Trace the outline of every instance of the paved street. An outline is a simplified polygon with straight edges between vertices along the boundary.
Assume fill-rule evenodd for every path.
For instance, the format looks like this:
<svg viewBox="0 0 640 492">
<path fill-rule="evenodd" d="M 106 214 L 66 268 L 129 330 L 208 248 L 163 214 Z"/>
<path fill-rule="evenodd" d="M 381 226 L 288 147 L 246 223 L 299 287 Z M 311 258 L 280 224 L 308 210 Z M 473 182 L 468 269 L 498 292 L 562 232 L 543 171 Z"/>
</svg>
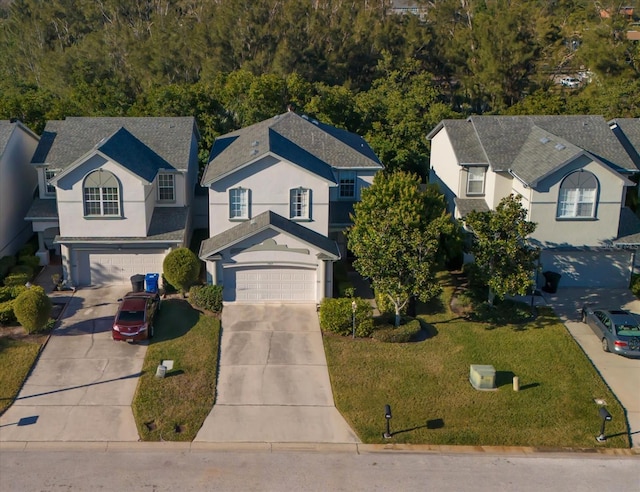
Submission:
<svg viewBox="0 0 640 492">
<path fill-rule="evenodd" d="M 35 367 L 14 403 L 0 419 L 0 441 L 138 441 L 138 434 L 131 408 L 131 404 L 147 347 L 141 344 L 114 343 L 110 332 L 117 306 L 117 299 L 126 292 L 126 285 L 95 289 L 87 288 L 68 295 L 69 301 L 60 326 L 54 330 Z"/>
<path fill-rule="evenodd" d="M 215 406 L 196 437 L 195 442 L 358 442 L 357 437 L 335 407 L 315 305 L 295 304 L 233 304 L 224 306 L 222 317 L 221 357 Z"/>
<path fill-rule="evenodd" d="M 552 491 L 598 492 L 613 490 L 617 492 L 638 492 L 640 485 L 638 457 L 607 457 L 590 454 L 497 455 L 471 454 L 420 454 L 397 452 L 315 452 L 295 450 L 270 452 L 270 448 L 237 451 L 232 448 L 190 450 L 184 447 L 145 446 L 141 443 L 98 450 L 89 444 L 84 448 L 36 448 L 32 451 L 0 448 L 0 489 L 16 492 L 49 491 L 184 491 L 218 490 L 224 491 L 408 491 L 503 492 L 507 491 L 528 492 Z"/>
</svg>

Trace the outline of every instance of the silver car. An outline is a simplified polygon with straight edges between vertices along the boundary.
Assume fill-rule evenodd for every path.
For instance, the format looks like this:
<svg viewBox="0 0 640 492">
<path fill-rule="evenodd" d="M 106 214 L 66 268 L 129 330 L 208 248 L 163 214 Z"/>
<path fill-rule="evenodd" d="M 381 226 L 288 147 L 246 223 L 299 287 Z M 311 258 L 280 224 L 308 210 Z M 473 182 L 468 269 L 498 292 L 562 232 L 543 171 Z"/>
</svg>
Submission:
<svg viewBox="0 0 640 492">
<path fill-rule="evenodd" d="M 615 310 L 608 310 L 584 306 L 582 310 L 582 321 L 588 324 L 601 341 L 602 347 L 605 352 L 612 352 L 622 355 L 634 357 L 640 357 L 640 325 L 637 317 L 631 313 L 627 311 L 619 309 Z"/>
</svg>

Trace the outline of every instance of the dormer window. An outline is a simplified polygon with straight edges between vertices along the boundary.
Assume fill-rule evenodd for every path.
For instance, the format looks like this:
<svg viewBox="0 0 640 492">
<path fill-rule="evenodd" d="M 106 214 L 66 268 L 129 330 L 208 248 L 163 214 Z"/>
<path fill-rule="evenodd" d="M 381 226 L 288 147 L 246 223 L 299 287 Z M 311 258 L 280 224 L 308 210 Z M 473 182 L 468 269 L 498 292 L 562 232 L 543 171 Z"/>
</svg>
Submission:
<svg viewBox="0 0 640 492">
<path fill-rule="evenodd" d="M 54 195 L 56 194 L 56 190 L 54 185 L 50 184 L 50 180 L 54 178 L 57 172 L 57 170 L 46 168 L 44 172 L 45 180 L 45 194 L 48 195 Z"/>
<path fill-rule="evenodd" d="M 484 195 L 484 190 L 486 167 L 474 166 L 468 168 L 467 177 L 467 195 Z"/>
<path fill-rule="evenodd" d="M 353 171 L 340 171 L 339 176 L 339 198 L 346 199 L 356 199 L 356 173 Z"/>
<path fill-rule="evenodd" d="M 310 190 L 305 188 L 299 187 L 301 188 L 290 189 L 290 218 L 293 220 L 306 220 L 310 219 Z"/>
<path fill-rule="evenodd" d="M 229 205 L 230 209 L 229 216 L 230 219 L 240 220 L 249 219 L 249 194 L 250 190 L 246 188 L 238 187 L 229 190 Z"/>
<path fill-rule="evenodd" d="M 558 205 L 557 217 L 561 219 L 582 218 L 595 218 L 598 182 L 595 176 L 590 172 L 581 170 L 571 173 L 565 177 L 560 186 Z"/>
<path fill-rule="evenodd" d="M 158 200 L 162 202 L 175 202 L 175 180 L 173 174 L 158 174 Z"/>
<path fill-rule="evenodd" d="M 121 215 L 120 200 L 120 184 L 117 178 L 110 172 L 102 170 L 98 170 L 89 174 L 85 179 L 83 187 L 84 215 L 87 217 L 93 217 L 97 216 L 106 217 L 117 217 Z"/>
</svg>

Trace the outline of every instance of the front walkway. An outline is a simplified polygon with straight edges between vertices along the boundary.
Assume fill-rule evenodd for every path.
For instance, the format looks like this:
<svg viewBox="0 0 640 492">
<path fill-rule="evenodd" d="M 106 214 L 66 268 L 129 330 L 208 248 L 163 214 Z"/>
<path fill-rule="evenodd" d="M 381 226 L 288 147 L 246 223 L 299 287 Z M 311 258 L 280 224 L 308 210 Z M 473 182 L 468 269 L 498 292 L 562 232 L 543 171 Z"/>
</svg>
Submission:
<svg viewBox="0 0 640 492">
<path fill-rule="evenodd" d="M 335 407 L 315 305 L 249 304 L 225 304 L 222 316 L 222 331 L 216 403 L 196 437 L 195 442 L 240 442 L 355 443 L 360 441 Z"/>
</svg>

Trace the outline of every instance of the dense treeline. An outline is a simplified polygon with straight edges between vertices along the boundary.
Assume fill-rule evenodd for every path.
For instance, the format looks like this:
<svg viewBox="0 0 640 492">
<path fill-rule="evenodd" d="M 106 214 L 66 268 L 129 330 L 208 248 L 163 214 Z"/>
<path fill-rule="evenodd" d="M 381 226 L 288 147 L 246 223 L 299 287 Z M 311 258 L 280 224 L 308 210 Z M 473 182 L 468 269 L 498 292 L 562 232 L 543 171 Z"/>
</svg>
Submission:
<svg viewBox="0 0 640 492">
<path fill-rule="evenodd" d="M 388 166 L 425 171 L 428 151 L 423 135 L 442 118 L 477 113 L 595 113 L 607 116 L 638 116 L 640 105 L 640 47 L 625 37 L 631 19 L 618 11 L 618 2 L 579 0 L 437 0 L 426 1 L 427 16 L 391 15 L 389 0 L 0 0 L 0 118 L 18 117 L 40 132 L 46 120 L 71 115 L 196 115 L 203 135 L 203 157 L 216 135 L 280 113 L 292 102 L 298 110 L 365 135 Z M 591 83 L 578 90 L 562 90 L 558 83 L 559 74 L 573 74 L 582 69 L 593 72 Z"/>
</svg>

